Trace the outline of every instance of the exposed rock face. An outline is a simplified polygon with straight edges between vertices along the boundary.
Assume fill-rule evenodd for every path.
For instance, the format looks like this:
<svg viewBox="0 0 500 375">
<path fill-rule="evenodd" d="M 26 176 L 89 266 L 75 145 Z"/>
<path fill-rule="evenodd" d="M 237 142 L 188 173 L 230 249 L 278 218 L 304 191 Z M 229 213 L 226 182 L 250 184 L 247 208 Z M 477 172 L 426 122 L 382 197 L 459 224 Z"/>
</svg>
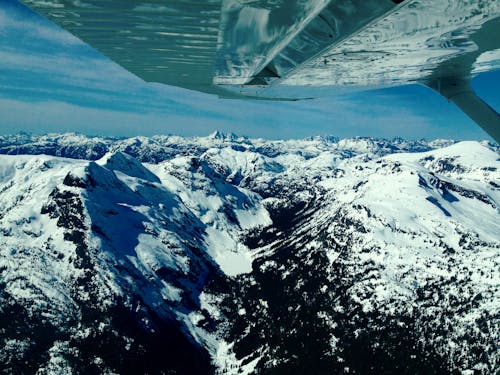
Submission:
<svg viewBox="0 0 500 375">
<path fill-rule="evenodd" d="M 498 150 L 486 143 L 418 142 L 323 138 L 299 141 L 261 141 L 218 133 L 208 138 L 159 137 L 116 140 L 67 135 L 2 137 L 0 151 L 13 154 L 28 153 L 37 155 L 0 156 L 0 369 L 3 373 L 240 374 L 444 373 L 489 374 L 500 371 L 500 235 L 500 166 Z"/>
</svg>

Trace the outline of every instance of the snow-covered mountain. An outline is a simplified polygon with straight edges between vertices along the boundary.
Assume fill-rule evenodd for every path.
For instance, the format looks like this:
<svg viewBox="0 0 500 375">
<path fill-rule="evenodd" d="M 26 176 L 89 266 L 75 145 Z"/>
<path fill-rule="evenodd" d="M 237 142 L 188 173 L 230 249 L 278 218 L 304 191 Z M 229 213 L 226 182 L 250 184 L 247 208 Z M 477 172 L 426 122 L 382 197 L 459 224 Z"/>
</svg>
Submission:
<svg viewBox="0 0 500 375">
<path fill-rule="evenodd" d="M 341 140 L 330 137 L 283 141 L 256 140 L 216 132 L 207 138 L 160 137 L 123 139 L 93 138 L 72 134 L 38 136 L 22 135 L 0 137 L 0 203 L 0 370 L 4 373 L 72 374 L 86 373 L 153 374 L 367 374 L 492 374 L 500 371 L 500 161 L 498 147 L 484 142 L 379 140 L 363 138 Z"/>
</svg>

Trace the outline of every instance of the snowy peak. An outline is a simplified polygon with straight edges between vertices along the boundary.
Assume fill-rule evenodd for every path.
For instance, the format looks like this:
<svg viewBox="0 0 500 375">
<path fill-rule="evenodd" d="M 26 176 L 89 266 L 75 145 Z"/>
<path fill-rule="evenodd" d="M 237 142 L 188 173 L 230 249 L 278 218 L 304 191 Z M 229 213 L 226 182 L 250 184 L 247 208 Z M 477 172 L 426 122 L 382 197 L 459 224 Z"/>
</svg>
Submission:
<svg viewBox="0 0 500 375">
<path fill-rule="evenodd" d="M 490 175 L 494 176 L 497 171 L 498 159 L 498 153 L 477 142 L 461 142 L 451 146 L 430 153 L 419 160 L 419 163 L 432 172 L 437 173 L 451 177 L 456 177 L 460 178 L 464 175 L 473 179 L 475 177 L 479 179 Z"/>
<path fill-rule="evenodd" d="M 241 138 L 236 135 L 237 134 L 231 133 L 223 133 L 217 130 L 216 130 L 207 137 L 209 140 L 213 140 L 230 142 L 234 142 L 238 140 L 245 139 L 247 138 Z"/>
<path fill-rule="evenodd" d="M 152 173 L 146 168 L 136 159 L 122 152 L 116 152 L 115 154 L 107 155 L 98 162 L 100 165 L 104 165 L 107 169 L 120 172 L 132 177 L 136 177 L 150 182 L 159 183 L 160 181 L 157 176 Z"/>
</svg>

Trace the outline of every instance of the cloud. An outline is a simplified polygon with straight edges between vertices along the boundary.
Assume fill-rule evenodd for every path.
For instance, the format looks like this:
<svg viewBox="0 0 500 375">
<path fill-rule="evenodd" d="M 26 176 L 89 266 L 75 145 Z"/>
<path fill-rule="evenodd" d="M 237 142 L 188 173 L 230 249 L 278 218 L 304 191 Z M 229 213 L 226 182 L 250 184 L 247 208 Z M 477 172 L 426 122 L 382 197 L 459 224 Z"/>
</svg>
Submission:
<svg viewBox="0 0 500 375">
<path fill-rule="evenodd" d="M 13 11 L 7 12 L 6 10 L 0 9 L 0 33 L 5 34 L 8 32 L 23 32 L 26 36 L 45 41 L 65 46 L 80 45 L 84 44 L 82 41 L 66 31 L 54 25 L 47 23 L 42 20 L 35 20 L 19 19 L 16 13 L 12 12 Z"/>
<path fill-rule="evenodd" d="M 319 134 L 346 137 L 354 134 L 367 136 L 390 137 L 401 135 L 413 138 L 419 138 L 428 133 L 432 125 L 406 111 L 390 111 L 385 115 L 374 117 L 368 113 L 359 114 L 341 106 L 342 101 L 324 100 L 329 107 L 316 106 L 317 116 L 313 118 L 303 112 L 303 108 L 287 102 L 285 106 L 276 106 L 276 103 L 252 103 L 242 102 L 234 105 L 235 111 L 228 113 L 221 108 L 214 105 L 203 105 L 194 113 L 189 111 L 177 110 L 161 113 L 156 112 L 138 113 L 82 106 L 60 101 L 24 101 L 9 99 L 0 99 L 0 111 L 3 115 L 0 124 L 3 134 L 16 133 L 22 130 L 42 133 L 71 131 L 95 135 L 152 135 L 156 134 L 205 135 L 216 129 L 254 137 L 275 138 L 300 138 Z M 255 111 L 256 106 L 261 107 L 262 111 Z"/>
<path fill-rule="evenodd" d="M 79 56 L 54 53 L 47 53 L 33 52 L 21 50 L 5 49 L 0 50 L 0 66 L 6 69 L 21 71 L 26 71 L 43 75 L 47 79 L 60 81 L 68 85 L 110 90 L 116 87 L 119 88 L 135 83 L 142 83 L 142 81 L 119 66 L 103 58 L 88 57 L 83 55 Z"/>
<path fill-rule="evenodd" d="M 8 99 L 0 99 L 0 111 L 2 115 L 0 126 L 4 134 L 14 133 L 25 131 L 37 133 L 58 132 L 77 132 L 96 135 L 116 135 L 131 136 L 135 135 L 174 134 L 192 135 L 199 134 L 209 134 L 212 129 L 224 127 L 224 123 L 217 120 L 213 120 L 208 117 L 194 117 L 177 114 L 164 115 L 151 113 L 143 114 L 85 107 L 63 102 L 51 101 L 30 102 Z"/>
</svg>

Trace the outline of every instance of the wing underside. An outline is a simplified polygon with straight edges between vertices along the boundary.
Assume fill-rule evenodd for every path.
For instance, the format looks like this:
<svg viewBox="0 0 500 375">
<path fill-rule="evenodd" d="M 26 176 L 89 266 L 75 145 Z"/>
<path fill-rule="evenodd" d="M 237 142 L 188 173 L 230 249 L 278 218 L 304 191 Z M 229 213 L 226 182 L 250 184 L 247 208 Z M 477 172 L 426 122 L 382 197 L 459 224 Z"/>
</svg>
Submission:
<svg viewBox="0 0 500 375">
<path fill-rule="evenodd" d="M 455 67 L 454 74 L 471 75 L 500 67 L 500 40 L 498 29 L 481 46 L 473 37 L 484 25 L 500 17 L 500 2 L 488 0 L 409 0 L 405 1 L 379 0 L 148 0 L 140 1 L 115 0 L 22 0 L 28 5 L 69 31 L 126 69 L 145 80 L 207 91 L 216 86 L 226 87 L 235 92 L 273 97 L 286 96 L 279 86 L 311 88 L 301 96 L 310 97 L 314 89 L 388 86 L 425 81 L 429 76 L 450 76 L 450 67 L 445 71 L 441 67 L 446 61 L 468 54 L 474 55 L 474 60 Z"/>
</svg>

